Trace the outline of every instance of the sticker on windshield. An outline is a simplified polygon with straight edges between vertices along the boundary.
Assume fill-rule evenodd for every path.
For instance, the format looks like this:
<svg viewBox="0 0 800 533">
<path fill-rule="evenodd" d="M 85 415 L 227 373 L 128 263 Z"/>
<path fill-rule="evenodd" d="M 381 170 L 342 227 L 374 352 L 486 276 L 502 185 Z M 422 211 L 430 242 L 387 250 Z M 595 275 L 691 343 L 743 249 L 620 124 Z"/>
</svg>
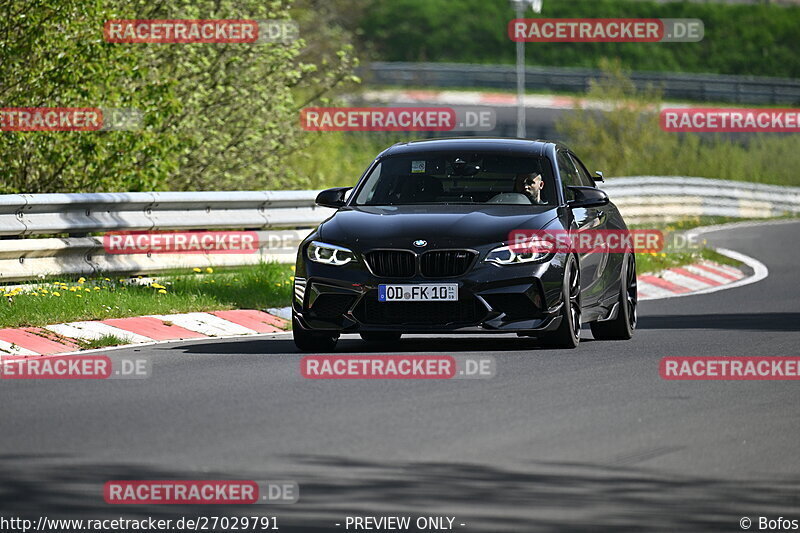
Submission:
<svg viewBox="0 0 800 533">
<path fill-rule="evenodd" d="M 421 161 L 412 161 L 411 164 L 411 173 L 424 173 L 425 171 L 426 162 L 423 160 Z"/>
</svg>

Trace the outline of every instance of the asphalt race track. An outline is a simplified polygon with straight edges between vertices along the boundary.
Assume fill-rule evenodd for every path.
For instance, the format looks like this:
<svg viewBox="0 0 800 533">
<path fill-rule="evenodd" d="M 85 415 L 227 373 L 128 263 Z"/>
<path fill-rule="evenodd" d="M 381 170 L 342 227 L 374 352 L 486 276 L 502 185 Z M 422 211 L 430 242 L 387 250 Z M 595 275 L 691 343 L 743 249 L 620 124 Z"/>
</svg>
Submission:
<svg viewBox="0 0 800 533">
<path fill-rule="evenodd" d="M 657 367 L 663 356 L 800 356 L 800 287 L 798 279 L 800 221 L 780 224 L 731 229 L 704 235 L 711 243 L 756 257 L 768 266 L 771 275 L 758 283 L 714 293 L 641 303 L 639 328 L 632 342 L 594 342 L 587 328 L 577 351 L 538 350 L 530 340 L 513 337 L 410 337 L 385 353 L 487 354 L 496 357 L 497 377 L 483 380 L 304 380 L 299 373 L 299 357 L 289 336 L 177 343 L 109 351 L 112 358 L 134 355 L 152 360 L 153 377 L 143 380 L 1 381 L 0 500 L 4 515 L 62 518 L 153 517 L 267 514 L 277 516 L 282 531 L 343 531 L 346 515 L 455 516 L 456 531 L 668 530 L 693 531 L 715 530 L 740 531 L 740 517 L 800 518 L 800 387 L 797 381 L 663 381 Z M 102 501 L 103 482 L 116 479 L 290 479 L 300 483 L 300 501 L 292 506 L 111 506 Z M 336 353 L 361 353 L 371 349 L 359 338 L 342 339 Z"/>
</svg>

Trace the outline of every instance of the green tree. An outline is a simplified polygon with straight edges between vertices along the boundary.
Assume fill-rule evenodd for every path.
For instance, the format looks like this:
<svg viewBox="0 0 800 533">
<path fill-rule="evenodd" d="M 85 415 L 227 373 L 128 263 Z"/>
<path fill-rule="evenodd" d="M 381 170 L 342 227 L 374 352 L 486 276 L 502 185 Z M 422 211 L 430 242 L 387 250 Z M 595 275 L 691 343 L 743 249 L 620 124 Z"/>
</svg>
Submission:
<svg viewBox="0 0 800 533">
<path fill-rule="evenodd" d="M 298 187 L 304 181 L 285 164 L 287 156 L 306 145 L 298 121 L 299 108 L 318 101 L 339 86 L 351 80 L 356 59 L 344 39 L 332 39 L 313 54 L 304 54 L 307 42 L 302 38 L 290 43 L 228 44 L 116 44 L 103 42 L 102 27 L 108 19 L 225 19 L 292 20 L 291 0 L 173 0 L 164 3 L 141 0 L 33 0 L 25 5 L 9 0 L 0 0 L 0 65 L 5 73 L 0 82 L 0 99 L 3 107 L 76 107 L 135 108 L 144 114 L 144 128 L 135 131 L 67 132 L 0 132 L 0 152 L 4 162 L 2 192 L 36 192 L 174 189 L 179 190 Z"/>
<path fill-rule="evenodd" d="M 668 2 L 620 0 L 545 0 L 540 16 L 527 10 L 527 18 L 697 18 L 703 20 L 705 28 L 704 40 L 694 43 L 529 43 L 525 59 L 529 65 L 597 68 L 601 58 L 619 58 L 624 67 L 636 71 L 673 71 L 787 77 L 800 77 L 800 56 L 795 52 L 800 38 L 800 7 L 764 3 L 756 5 L 713 2 Z M 370 4 L 360 21 L 361 34 L 372 50 L 371 59 L 385 61 L 417 61 L 514 64 L 515 48 L 507 34 L 507 23 L 516 16 L 508 0 L 363 0 Z"/>
<path fill-rule="evenodd" d="M 155 133 L 161 121 L 178 110 L 173 94 L 173 84 L 167 80 L 148 81 L 138 51 L 132 47 L 108 45 L 102 41 L 103 5 L 102 0 L 32 0 L 24 3 L 11 0 L 0 0 L 0 97 L 0 107 L 83 107 L 136 108 L 145 114 L 148 127 L 138 132 L 0 132 L 0 192 L 47 192 L 93 190 L 139 190 L 155 188 L 169 171 L 176 168 L 175 141 Z M 159 161 L 158 166 L 146 164 L 149 159 Z"/>
</svg>

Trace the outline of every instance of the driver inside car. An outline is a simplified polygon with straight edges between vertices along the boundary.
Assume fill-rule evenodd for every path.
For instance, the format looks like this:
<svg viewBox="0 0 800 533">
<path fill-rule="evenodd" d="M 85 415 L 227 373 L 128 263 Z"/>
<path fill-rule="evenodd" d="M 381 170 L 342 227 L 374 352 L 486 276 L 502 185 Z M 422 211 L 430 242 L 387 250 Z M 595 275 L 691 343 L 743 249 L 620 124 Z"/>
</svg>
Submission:
<svg viewBox="0 0 800 533">
<path fill-rule="evenodd" d="M 530 199 L 531 203 L 537 205 L 542 205 L 547 203 L 541 199 L 541 193 L 544 187 L 544 181 L 540 173 L 535 172 L 530 173 L 521 173 L 516 175 L 514 186 L 514 192 L 523 194 Z"/>
</svg>

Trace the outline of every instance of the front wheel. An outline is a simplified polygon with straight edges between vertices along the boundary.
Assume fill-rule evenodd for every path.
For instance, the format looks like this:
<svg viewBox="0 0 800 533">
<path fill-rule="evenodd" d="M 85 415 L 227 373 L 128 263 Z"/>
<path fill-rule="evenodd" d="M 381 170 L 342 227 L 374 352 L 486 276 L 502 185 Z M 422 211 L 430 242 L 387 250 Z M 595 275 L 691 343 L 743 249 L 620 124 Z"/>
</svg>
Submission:
<svg viewBox="0 0 800 533">
<path fill-rule="evenodd" d="M 581 317 L 581 309 L 580 294 L 581 290 L 580 279 L 580 270 L 574 256 L 570 255 L 566 262 L 562 292 L 561 322 L 558 329 L 541 337 L 541 344 L 548 347 L 568 349 L 573 349 L 577 347 L 580 341 Z"/>
<path fill-rule="evenodd" d="M 294 343 L 298 349 L 304 352 L 329 352 L 333 351 L 337 343 L 339 336 L 338 334 L 320 333 L 313 333 L 301 327 L 296 317 L 292 316 L 292 322 L 293 328 L 292 330 Z"/>
<path fill-rule="evenodd" d="M 620 280 L 620 290 L 617 315 L 614 319 L 607 321 L 591 322 L 590 327 L 594 338 L 598 340 L 627 340 L 631 338 L 636 327 L 637 321 L 637 305 L 638 299 L 636 269 L 634 256 L 630 255 L 623 265 Z"/>
</svg>

